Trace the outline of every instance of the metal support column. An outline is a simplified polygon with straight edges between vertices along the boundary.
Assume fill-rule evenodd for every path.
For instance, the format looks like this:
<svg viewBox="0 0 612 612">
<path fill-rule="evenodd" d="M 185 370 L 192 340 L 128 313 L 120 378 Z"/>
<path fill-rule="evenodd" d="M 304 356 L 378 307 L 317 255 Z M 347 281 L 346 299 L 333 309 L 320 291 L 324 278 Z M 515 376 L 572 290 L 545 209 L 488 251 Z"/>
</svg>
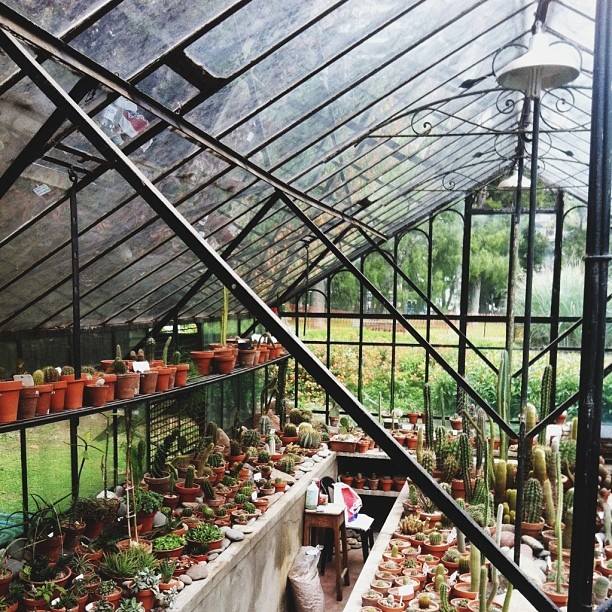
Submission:
<svg viewBox="0 0 612 612">
<path fill-rule="evenodd" d="M 573 531 L 569 591 L 569 611 L 590 611 L 593 576 L 594 535 L 596 530 L 602 396 L 606 331 L 606 305 L 609 256 L 610 208 L 612 165 L 612 40 L 612 0 L 598 0 L 595 21 L 595 33 L 589 179 L 583 312 L 584 320 L 582 330 L 577 444 Z"/>
<path fill-rule="evenodd" d="M 359 315 L 358 358 L 358 400 L 363 403 L 363 352 L 364 330 L 364 307 L 365 293 L 364 286 L 361 282 L 359 285 Z M 364 273 L 365 265 L 365 258 L 363 255 L 359 260 L 359 269 L 362 275 Z"/>
<path fill-rule="evenodd" d="M 284 327 L 282 322 L 265 303 L 186 220 L 119 149 L 90 117 L 79 108 L 43 68 L 33 58 L 26 48 L 11 35 L 0 31 L 0 45 L 11 59 L 15 61 L 53 103 L 62 109 L 79 130 L 107 159 L 112 160 L 118 172 L 140 195 L 185 245 L 206 265 L 211 268 L 217 277 L 285 347 L 331 396 L 381 447 L 400 472 L 404 472 L 465 535 L 540 612 L 556 612 L 556 608 L 550 601 L 517 566 L 500 551 L 491 537 L 481 529 L 468 513 L 461 509 L 425 470 L 372 417 L 345 387 L 338 381 L 297 337 Z M 349 268 L 353 273 L 358 272 L 349 261 Z M 371 289 L 369 281 L 363 276 L 362 280 Z"/>
<path fill-rule="evenodd" d="M 472 216 L 472 210 L 474 198 L 474 194 L 469 194 L 465 199 L 462 254 L 461 281 L 460 301 L 459 326 L 461 334 L 459 338 L 457 361 L 457 367 L 458 371 L 461 376 L 465 376 L 466 349 L 467 319 L 469 304 L 469 297 L 470 285 L 469 281 L 470 267 Z M 459 391 L 459 385 L 456 390 Z"/>
<path fill-rule="evenodd" d="M 530 166 L 530 188 L 527 245 L 527 252 L 525 278 L 525 297 L 522 354 L 522 366 L 520 397 L 520 405 L 522 410 L 527 400 L 529 368 L 532 303 L 532 296 L 535 230 L 537 203 L 537 187 L 538 173 L 537 169 L 538 159 L 540 112 L 540 97 L 534 97 L 532 101 L 532 132 Z"/>
<path fill-rule="evenodd" d="M 331 287 L 331 280 L 329 277 L 326 281 L 325 295 L 326 309 L 326 366 L 329 370 L 331 362 Z M 329 411 L 330 403 L 329 395 L 326 391 L 325 412 L 325 422 L 329 424 L 330 409 Z"/>
<path fill-rule="evenodd" d="M 392 323 L 391 360 L 390 396 L 390 410 L 393 411 L 395 407 L 395 378 L 396 362 L 397 358 L 396 353 L 397 323 L 394 319 Z M 397 289 L 398 275 L 397 271 L 398 265 L 398 257 L 399 241 L 397 236 L 394 236 L 393 241 L 393 260 L 395 265 L 392 266 L 393 274 L 392 303 L 395 308 L 399 308 L 397 303 L 398 295 Z"/>
<path fill-rule="evenodd" d="M 426 337 L 427 342 L 431 344 L 431 315 L 432 293 L 433 256 L 433 216 L 430 216 L 428 223 L 428 229 L 427 233 L 428 237 L 427 243 L 428 247 L 427 256 L 427 284 L 426 288 L 427 302 Z M 430 368 L 430 357 L 429 350 L 426 350 L 425 373 L 425 382 L 429 382 Z"/>
<path fill-rule="evenodd" d="M 563 229 L 565 215 L 564 210 L 564 194 L 562 190 L 558 190 L 556 200 L 556 208 L 555 231 L 552 287 L 550 313 L 550 322 L 549 343 L 553 343 L 558 336 L 559 330 L 560 290 L 562 262 L 562 251 Z M 556 388 L 558 344 L 554 343 L 551 347 L 549 357 L 549 364 L 553 367 L 552 388 L 552 405 L 556 407 Z"/>
</svg>

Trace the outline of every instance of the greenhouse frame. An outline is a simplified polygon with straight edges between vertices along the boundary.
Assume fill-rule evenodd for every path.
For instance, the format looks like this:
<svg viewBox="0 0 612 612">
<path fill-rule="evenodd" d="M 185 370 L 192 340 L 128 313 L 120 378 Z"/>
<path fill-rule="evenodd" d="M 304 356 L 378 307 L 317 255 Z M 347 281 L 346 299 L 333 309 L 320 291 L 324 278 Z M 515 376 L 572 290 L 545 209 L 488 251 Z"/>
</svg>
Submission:
<svg viewBox="0 0 612 612">
<path fill-rule="evenodd" d="M 0 3 L 2 172 L 0 222 L 0 433 L 8 466 L 0 473 L 1 509 L 0 609 L 69 609 L 78 565 L 61 575 L 65 549 L 89 562 L 97 539 L 67 543 L 87 500 L 114 491 L 116 527 L 129 543 L 104 555 L 96 573 L 124 588 L 119 609 L 291 609 L 290 568 L 312 521 L 307 480 L 329 476 L 335 481 L 367 471 L 402 475 L 391 506 L 370 486 L 354 485 L 378 533 L 344 609 L 370 611 L 360 586 L 376 591 L 376 555 L 392 566 L 403 545 L 424 554 L 437 536 L 469 540 L 474 609 L 451 598 L 461 567 L 434 556 L 407 603 L 388 589 L 373 598 L 375 610 L 527 609 L 558 610 L 608 609 L 612 552 L 609 402 L 605 387 L 612 365 L 607 341 L 610 204 L 612 177 L 612 0 L 308 0 L 211 0 L 201 3 L 123 0 L 5 1 Z M 155 566 L 141 568 L 142 575 L 112 574 L 111 560 L 147 543 L 160 562 L 166 538 L 182 538 L 169 595 L 155 583 L 156 603 L 147 605 L 138 586 Z M 180 499 L 147 536 L 140 521 L 143 501 L 150 494 Z M 269 601 L 240 591 L 234 568 L 270 585 Z M 253 559 L 265 536 L 279 546 L 273 578 Z M 348 586 L 348 565 L 340 586 L 340 543 L 324 542 L 322 565 L 333 548 L 338 598 Z M 222 552 L 196 537 L 215 525 L 228 543 Z M 525 544 L 543 569 L 541 584 L 525 568 Z M 62 531 L 60 558 L 35 551 Z M 55 436 L 66 449 L 53 465 L 44 446 Z M 39 560 L 58 568 L 54 578 L 31 578 Z M 208 577 L 193 585 L 180 579 L 206 562 Z M 422 522 L 415 543 L 397 520 Z M 539 52 L 544 59 L 519 86 L 527 62 Z M 14 397 L 15 417 L 5 417 L 1 403 Z M 172 481 L 171 489 L 156 489 L 158 472 Z M 158 531 L 177 520 L 187 533 Z M 274 477 L 285 484 L 264 503 Z M 227 513 L 210 510 L 223 492 Z M 298 536 L 290 525 L 294 512 L 301 522 Z M 102 475 L 89 467 L 99 452 Z M 355 452 L 368 439 L 378 450 Z M 52 482 L 62 465 L 67 480 Z M 99 596 L 87 609 L 104 610 Z M 39 608 L 43 587 L 51 594 Z M 580 293 L 569 307 L 570 288 Z M 502 548 L 503 531 L 513 534 Z"/>
</svg>

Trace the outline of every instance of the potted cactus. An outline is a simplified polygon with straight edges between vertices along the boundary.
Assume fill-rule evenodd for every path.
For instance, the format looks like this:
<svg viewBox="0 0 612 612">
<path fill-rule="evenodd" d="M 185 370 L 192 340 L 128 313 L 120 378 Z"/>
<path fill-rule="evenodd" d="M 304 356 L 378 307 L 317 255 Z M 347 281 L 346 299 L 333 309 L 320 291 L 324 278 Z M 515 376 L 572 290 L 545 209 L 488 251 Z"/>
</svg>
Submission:
<svg viewBox="0 0 612 612">
<path fill-rule="evenodd" d="M 194 482 L 195 474 L 195 467 L 191 464 L 187 469 L 187 473 L 183 482 L 176 482 L 175 488 L 179 496 L 182 503 L 193 503 L 202 493 L 202 487 L 198 484 Z"/>
<path fill-rule="evenodd" d="M 25 387 L 24 385 L 19 396 L 18 409 L 18 419 L 23 420 L 30 419 L 36 416 L 39 394 L 38 390 L 34 387 Z"/>
<path fill-rule="evenodd" d="M 525 483 L 523 500 L 523 514 L 521 526 L 522 533 L 537 538 L 540 534 L 544 526 L 544 521 L 542 517 L 543 497 L 543 491 L 540 481 L 536 478 L 530 478 Z"/>
<path fill-rule="evenodd" d="M 157 386 L 157 382 L 159 374 L 158 369 L 153 363 L 153 359 L 149 361 L 146 358 L 145 350 L 141 349 L 137 352 L 136 361 L 143 362 L 148 361 L 150 369 L 140 373 L 140 392 L 144 395 L 155 393 Z M 153 341 L 153 348 L 154 346 L 154 339 Z"/>
<path fill-rule="evenodd" d="M 42 416 L 48 414 L 51 406 L 51 401 L 53 390 L 53 384 L 45 382 L 44 373 L 41 369 L 33 371 L 32 375 L 34 387 L 39 393 L 36 411 L 36 416 Z"/>
<path fill-rule="evenodd" d="M 67 365 L 62 368 L 61 379 L 67 382 L 67 387 L 66 392 L 64 409 L 77 409 L 83 407 L 84 388 L 86 383 L 89 379 L 85 376 L 81 376 L 79 379 L 75 379 L 75 372 L 73 367 Z"/>
<path fill-rule="evenodd" d="M 189 372 L 189 363 L 181 361 L 181 354 L 179 351 L 175 351 L 173 357 L 173 365 L 177 368 L 175 378 L 175 387 L 183 387 L 187 384 L 187 380 Z"/>
<path fill-rule="evenodd" d="M 87 404 L 96 407 L 100 407 L 106 404 L 108 395 L 108 389 L 103 378 L 97 378 L 97 379 L 88 381 L 85 386 L 85 395 Z"/>
<path fill-rule="evenodd" d="M 153 527 L 153 519 L 156 513 L 161 509 L 163 501 L 163 496 L 153 491 L 147 491 L 143 489 L 138 489 L 135 496 L 136 510 L 138 521 L 141 526 L 140 532 L 145 533 L 152 531 Z"/>
<path fill-rule="evenodd" d="M 135 391 L 133 375 L 128 372 L 128 365 L 122 358 L 121 349 L 120 345 L 116 345 L 116 355 L 112 365 L 112 371 L 117 377 L 115 393 L 118 400 L 133 399 Z"/>
</svg>

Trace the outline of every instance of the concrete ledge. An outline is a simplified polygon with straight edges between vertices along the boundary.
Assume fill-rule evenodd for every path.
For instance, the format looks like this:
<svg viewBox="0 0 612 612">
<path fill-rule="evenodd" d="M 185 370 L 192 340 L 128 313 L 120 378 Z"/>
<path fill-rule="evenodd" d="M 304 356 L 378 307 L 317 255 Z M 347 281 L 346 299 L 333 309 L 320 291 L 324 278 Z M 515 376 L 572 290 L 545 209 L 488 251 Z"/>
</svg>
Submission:
<svg viewBox="0 0 612 612">
<path fill-rule="evenodd" d="M 246 535 L 243 541 L 233 543 L 213 562 L 208 565 L 209 575 L 207 579 L 189 585 L 180 593 L 174 609 L 189 612 L 196 610 L 219 610 L 225 612 L 243 612 L 249 610 L 282 611 L 286 609 L 286 592 L 288 572 L 301 545 L 303 521 L 305 492 L 311 480 L 329 476 L 335 479 L 337 473 L 335 453 L 332 452 L 308 473 L 303 475 L 286 493 L 276 495 L 277 499 L 270 505 L 266 513 L 251 526 L 252 532 Z"/>
<path fill-rule="evenodd" d="M 378 565 L 382 559 L 382 555 L 396 530 L 403 513 L 403 502 L 407 500 L 408 496 L 408 483 L 406 483 L 400 492 L 381 530 L 376 539 L 374 546 L 370 552 L 367 560 L 353 588 L 350 596 L 344 609 L 344 612 L 359 612 L 362 606 L 361 601 L 362 594 L 368 590 L 377 570 Z"/>
</svg>

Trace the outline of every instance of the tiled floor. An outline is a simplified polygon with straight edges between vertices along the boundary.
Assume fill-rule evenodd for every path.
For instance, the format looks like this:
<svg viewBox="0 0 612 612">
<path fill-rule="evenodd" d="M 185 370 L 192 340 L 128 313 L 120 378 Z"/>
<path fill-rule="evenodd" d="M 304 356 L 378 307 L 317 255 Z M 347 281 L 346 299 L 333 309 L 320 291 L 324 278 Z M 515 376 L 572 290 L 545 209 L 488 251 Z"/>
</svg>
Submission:
<svg viewBox="0 0 612 612">
<path fill-rule="evenodd" d="M 342 601 L 336 601 L 335 576 L 333 561 L 327 564 L 325 573 L 321 578 L 321 582 L 325 595 L 325 608 L 326 612 L 342 612 L 350 594 L 353 586 L 363 566 L 363 558 L 361 548 L 354 550 L 349 550 L 348 559 L 350 582 L 352 583 L 347 587 L 343 587 L 343 597 Z"/>
</svg>

